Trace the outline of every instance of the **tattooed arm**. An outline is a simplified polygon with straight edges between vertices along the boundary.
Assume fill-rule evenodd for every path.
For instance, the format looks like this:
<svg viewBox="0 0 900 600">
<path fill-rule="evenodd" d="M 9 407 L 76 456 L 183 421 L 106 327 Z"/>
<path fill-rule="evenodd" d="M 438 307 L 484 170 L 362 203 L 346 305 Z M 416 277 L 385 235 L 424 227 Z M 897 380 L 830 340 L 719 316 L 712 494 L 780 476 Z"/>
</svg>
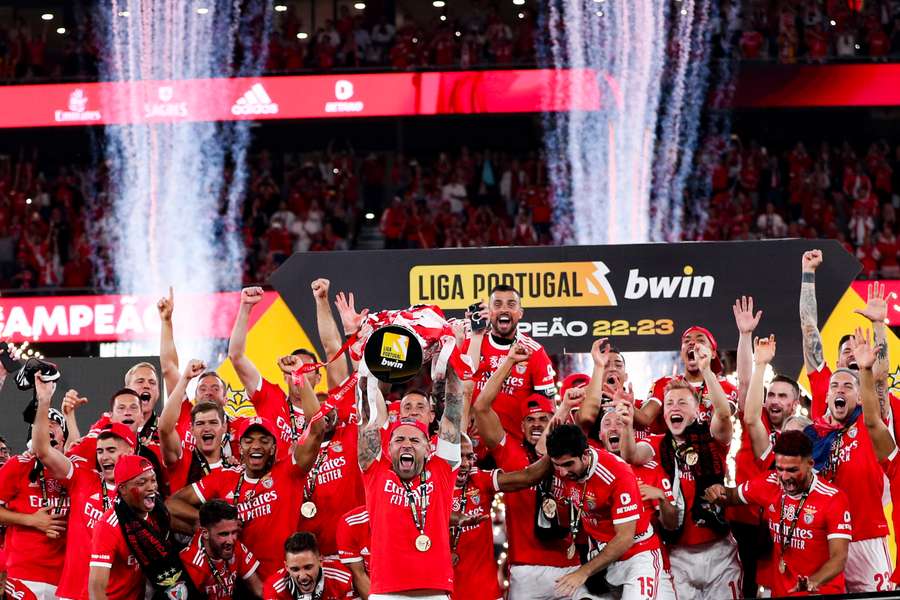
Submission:
<svg viewBox="0 0 900 600">
<path fill-rule="evenodd" d="M 380 457 L 382 450 L 382 444 L 381 429 L 387 418 L 387 408 L 379 390 L 374 402 L 377 413 L 373 422 L 369 423 L 371 415 L 368 399 L 367 384 L 368 377 L 360 377 L 357 390 L 361 396 L 360 409 L 361 423 L 359 428 L 358 447 L 358 461 L 361 471 L 365 471 Z"/>
<path fill-rule="evenodd" d="M 460 450 L 461 428 L 464 398 L 463 383 L 453 369 L 448 367 L 446 375 L 446 382 L 444 396 L 444 411 L 439 425 L 438 442 L 436 454 L 446 460 L 454 468 L 459 465 L 461 459 Z"/>
<path fill-rule="evenodd" d="M 799 310 L 803 344 L 803 353 L 807 372 L 819 371 L 824 362 L 824 356 L 821 336 L 817 323 L 817 307 L 815 285 L 815 270 L 823 261 L 821 250 L 811 250 L 804 253 L 802 259 L 802 274 Z"/>
<path fill-rule="evenodd" d="M 857 309 L 853 311 L 871 320 L 873 336 L 872 345 L 875 355 L 875 361 L 872 367 L 875 381 L 875 387 L 880 404 L 883 417 L 888 418 L 890 410 L 890 405 L 887 401 L 887 378 L 889 371 L 889 361 L 885 322 L 887 318 L 887 311 L 888 307 L 884 284 L 875 282 L 868 285 L 867 294 L 867 305 L 862 309 Z"/>
</svg>

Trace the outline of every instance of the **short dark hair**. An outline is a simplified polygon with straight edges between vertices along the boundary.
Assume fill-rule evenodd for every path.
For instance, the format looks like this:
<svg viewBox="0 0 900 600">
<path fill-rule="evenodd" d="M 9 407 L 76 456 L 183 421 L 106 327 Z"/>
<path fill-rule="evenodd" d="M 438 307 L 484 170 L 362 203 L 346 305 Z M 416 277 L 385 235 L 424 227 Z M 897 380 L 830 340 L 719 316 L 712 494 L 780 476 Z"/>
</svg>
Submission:
<svg viewBox="0 0 900 600">
<path fill-rule="evenodd" d="M 284 550 L 285 554 L 298 554 L 309 550 L 315 554 L 319 554 L 319 548 L 316 536 L 312 532 L 300 531 L 293 534 L 286 539 L 284 543 Z"/>
<path fill-rule="evenodd" d="M 799 400 L 800 396 L 800 388 L 798 383 L 793 379 L 789 377 L 782 375 L 777 375 L 771 380 L 770 385 L 778 382 L 785 383 L 791 386 L 794 392 L 795 398 Z"/>
<path fill-rule="evenodd" d="M 566 455 L 575 456 L 580 456 L 588 449 L 588 440 L 581 428 L 572 424 L 564 424 L 551 431 L 547 438 L 546 444 L 548 453 L 551 457 L 557 459 Z"/>
<path fill-rule="evenodd" d="M 854 335 L 852 334 L 845 334 L 840 338 L 837 349 L 838 350 L 838 354 L 840 354 L 841 349 L 845 342 L 854 337 Z"/>
<path fill-rule="evenodd" d="M 295 349 L 291 354 L 293 356 L 306 356 L 310 358 L 315 362 L 317 362 L 318 358 L 315 353 L 305 348 Z"/>
<path fill-rule="evenodd" d="M 110 398 L 109 404 L 111 409 L 117 397 L 125 395 L 130 395 L 136 397 L 140 403 L 140 395 L 134 390 L 128 387 L 124 387 L 116 391 Z"/>
<path fill-rule="evenodd" d="M 229 520 L 238 520 L 238 514 L 237 508 L 231 504 L 221 499 L 213 499 L 201 505 L 199 509 L 199 523 L 201 527 L 208 528 L 222 521 Z"/>
<path fill-rule="evenodd" d="M 209 370 L 202 373 L 197 379 L 198 382 L 203 379 L 210 376 L 217 378 L 222 386 L 222 387 L 227 389 L 227 385 L 223 378 L 214 370 Z"/>
<path fill-rule="evenodd" d="M 222 406 L 215 402 L 209 401 L 202 401 L 193 406 L 190 413 L 192 424 L 195 419 L 196 415 L 202 412 L 216 411 L 223 424 L 226 420 L 224 409 Z"/>
<path fill-rule="evenodd" d="M 511 285 L 503 284 L 498 284 L 493 287 L 490 291 L 489 296 L 491 296 L 497 292 L 512 292 L 516 294 L 521 301 L 522 295 L 518 289 Z"/>
<path fill-rule="evenodd" d="M 812 457 L 813 447 L 811 440 L 804 432 L 794 430 L 784 432 L 779 436 L 774 445 L 773 451 L 775 455 L 791 456 L 804 458 L 808 458 Z"/>
</svg>

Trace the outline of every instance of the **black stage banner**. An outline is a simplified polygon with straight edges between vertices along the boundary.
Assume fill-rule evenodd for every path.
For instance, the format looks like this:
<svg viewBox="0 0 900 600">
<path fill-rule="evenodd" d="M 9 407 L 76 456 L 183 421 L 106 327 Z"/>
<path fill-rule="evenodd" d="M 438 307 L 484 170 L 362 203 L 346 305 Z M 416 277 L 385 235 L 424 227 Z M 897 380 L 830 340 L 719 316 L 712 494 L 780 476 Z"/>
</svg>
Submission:
<svg viewBox="0 0 900 600">
<path fill-rule="evenodd" d="M 588 352 L 594 339 L 605 336 L 622 351 L 677 351 L 683 330 L 694 324 L 711 329 L 722 350 L 736 347 L 737 333 L 731 308 L 736 298 L 749 294 L 765 313 L 758 334 L 774 333 L 778 340 L 777 367 L 797 372 L 802 363 L 798 308 L 801 256 L 805 250 L 821 248 L 825 259 L 816 276 L 820 327 L 824 323 L 860 269 L 860 264 L 835 240 L 771 240 L 752 242 L 694 242 L 626 245 L 363 251 L 294 254 L 270 279 L 311 339 L 316 339 L 316 315 L 309 283 L 320 276 L 330 280 L 332 296 L 339 291 L 354 292 L 357 309 L 398 309 L 417 304 L 435 304 L 450 317 L 462 315 L 466 307 L 478 300 L 487 301 L 490 289 L 501 282 L 519 288 L 525 313 L 519 328 L 553 352 Z"/>
</svg>

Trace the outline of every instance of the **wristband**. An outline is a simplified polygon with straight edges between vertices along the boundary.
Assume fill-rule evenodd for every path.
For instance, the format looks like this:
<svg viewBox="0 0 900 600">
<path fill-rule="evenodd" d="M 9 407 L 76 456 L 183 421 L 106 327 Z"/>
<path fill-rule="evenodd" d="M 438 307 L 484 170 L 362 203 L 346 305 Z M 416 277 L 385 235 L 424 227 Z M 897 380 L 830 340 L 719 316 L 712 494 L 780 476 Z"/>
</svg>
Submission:
<svg viewBox="0 0 900 600">
<path fill-rule="evenodd" d="M 811 272 L 803 272 L 801 276 L 801 283 L 815 283 L 815 273 Z"/>
</svg>

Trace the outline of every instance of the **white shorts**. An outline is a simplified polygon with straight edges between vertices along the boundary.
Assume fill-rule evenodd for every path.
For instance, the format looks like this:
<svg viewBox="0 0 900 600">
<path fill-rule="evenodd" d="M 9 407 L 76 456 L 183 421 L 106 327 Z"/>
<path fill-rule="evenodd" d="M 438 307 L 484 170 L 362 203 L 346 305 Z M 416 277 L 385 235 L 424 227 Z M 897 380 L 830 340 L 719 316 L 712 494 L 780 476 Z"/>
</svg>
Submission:
<svg viewBox="0 0 900 600">
<path fill-rule="evenodd" d="M 670 576 L 663 582 L 664 575 L 661 549 L 641 552 L 623 561 L 616 561 L 607 568 L 605 578 L 608 584 L 614 589 L 610 593 L 599 596 L 587 596 L 604 600 L 657 600 L 661 599 L 674 600 L 675 596 Z M 661 584 L 667 584 L 667 590 L 661 588 Z M 576 595 L 576 600 L 587 597 Z"/>
<path fill-rule="evenodd" d="M 56 600 L 57 598 L 56 591 L 58 586 L 42 582 L 35 582 L 18 579 L 16 579 L 31 591 L 36 596 L 38 600 Z"/>
<path fill-rule="evenodd" d="M 566 567 L 558 567 L 539 565 L 514 565 L 510 567 L 509 588 L 509 600 L 566 600 L 557 594 L 555 590 L 556 580 L 578 569 L 578 566 Z"/>
<path fill-rule="evenodd" d="M 894 590 L 894 585 L 889 581 L 892 572 L 891 561 L 886 537 L 882 537 L 850 542 L 847 561 L 844 572 L 848 593 L 859 593 Z"/>
<path fill-rule="evenodd" d="M 678 600 L 724 600 L 742 598 L 742 566 L 738 556 L 736 542 L 730 534 L 726 537 L 709 543 L 689 546 L 675 544 L 670 547 L 670 559 L 672 575 Z"/>
<path fill-rule="evenodd" d="M 449 600 L 449 594 L 414 595 L 413 594 L 393 593 L 388 594 L 369 594 L 369 600 L 409 600 L 413 599 L 418 600 Z"/>
</svg>

